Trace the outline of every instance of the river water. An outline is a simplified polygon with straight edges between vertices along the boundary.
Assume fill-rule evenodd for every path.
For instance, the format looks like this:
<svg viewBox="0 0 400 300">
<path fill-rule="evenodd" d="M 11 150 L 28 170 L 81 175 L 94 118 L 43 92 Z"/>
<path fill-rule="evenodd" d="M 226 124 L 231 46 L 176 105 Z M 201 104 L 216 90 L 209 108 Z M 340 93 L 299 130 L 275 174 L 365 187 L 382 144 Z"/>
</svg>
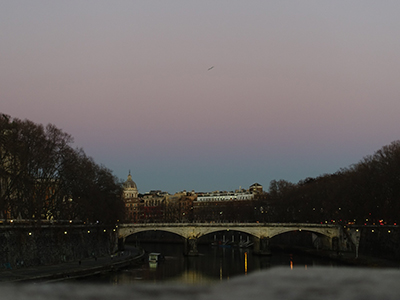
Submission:
<svg viewBox="0 0 400 300">
<path fill-rule="evenodd" d="M 328 266 L 335 267 L 339 265 L 335 262 L 310 256 L 300 254 L 279 252 L 273 252 L 271 256 L 258 256 L 253 254 L 251 249 L 245 249 L 237 247 L 225 247 L 205 245 L 199 245 L 198 248 L 200 255 L 196 257 L 187 257 L 183 255 L 183 245 L 177 244 L 166 244 L 144 243 L 140 245 L 149 253 L 153 252 L 160 253 L 165 257 L 157 263 L 151 263 L 146 259 L 142 265 L 114 272 L 93 276 L 79 280 L 82 282 L 116 284 L 138 284 L 142 282 L 151 283 L 164 283 L 169 282 L 193 284 L 206 284 L 215 283 L 232 278 L 236 276 L 243 275 L 260 270 L 281 266 L 289 268 L 308 268 L 316 266 Z"/>
</svg>

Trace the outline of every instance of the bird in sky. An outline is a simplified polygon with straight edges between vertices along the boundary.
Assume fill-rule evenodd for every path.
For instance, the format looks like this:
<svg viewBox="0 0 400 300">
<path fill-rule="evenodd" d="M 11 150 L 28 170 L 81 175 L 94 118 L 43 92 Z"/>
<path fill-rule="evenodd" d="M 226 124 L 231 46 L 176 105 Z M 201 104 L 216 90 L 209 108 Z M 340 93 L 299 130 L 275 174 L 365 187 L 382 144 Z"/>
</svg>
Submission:
<svg viewBox="0 0 400 300">
<path fill-rule="evenodd" d="M 209 68 L 208 67 L 208 71 L 214 68 L 214 66 L 213 66 Z"/>
</svg>

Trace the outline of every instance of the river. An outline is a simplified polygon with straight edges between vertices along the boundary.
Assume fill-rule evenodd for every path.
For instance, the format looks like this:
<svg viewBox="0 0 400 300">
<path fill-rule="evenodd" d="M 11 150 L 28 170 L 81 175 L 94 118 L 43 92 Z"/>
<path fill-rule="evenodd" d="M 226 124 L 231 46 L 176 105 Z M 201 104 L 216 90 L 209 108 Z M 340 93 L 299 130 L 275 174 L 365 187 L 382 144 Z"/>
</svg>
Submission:
<svg viewBox="0 0 400 300">
<path fill-rule="evenodd" d="M 117 272 L 106 273 L 78 280 L 82 282 L 113 284 L 135 284 L 143 282 L 150 283 L 160 283 L 171 282 L 193 284 L 205 284 L 216 283 L 223 280 L 228 280 L 234 276 L 245 275 L 252 272 L 279 266 L 290 268 L 309 268 L 315 266 L 328 266 L 335 267 L 339 265 L 335 262 L 302 254 L 279 252 L 273 252 L 271 256 L 258 256 L 253 254 L 251 249 L 245 249 L 237 247 L 224 247 L 204 245 L 199 245 L 198 248 L 200 255 L 196 257 L 187 257 L 183 255 L 183 245 L 177 244 L 168 244 L 142 243 L 141 245 L 148 253 L 155 252 L 160 253 L 165 257 L 159 263 L 149 263 L 147 260 L 139 266 L 124 269 Z"/>
</svg>

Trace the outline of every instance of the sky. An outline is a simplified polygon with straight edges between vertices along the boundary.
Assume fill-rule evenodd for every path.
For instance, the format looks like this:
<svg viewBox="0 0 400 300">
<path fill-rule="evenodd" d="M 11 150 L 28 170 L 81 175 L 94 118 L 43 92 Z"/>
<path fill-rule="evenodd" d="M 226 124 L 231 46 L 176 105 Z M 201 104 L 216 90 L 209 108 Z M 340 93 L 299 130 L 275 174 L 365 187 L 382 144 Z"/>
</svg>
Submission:
<svg viewBox="0 0 400 300">
<path fill-rule="evenodd" d="M 283 179 L 295 183 L 303 179 L 336 172 L 358 162 L 364 157 L 400 138 L 400 54 L 400 1 L 338 0 L 269 1 L 205 0 L 200 1 L 174 0 L 150 1 L 54 0 L 15 0 L 0 2 L 0 112 L 19 119 L 27 119 L 40 124 L 53 124 L 74 137 L 73 147 L 81 148 L 99 164 L 106 166 L 121 180 L 126 180 L 129 170 L 141 194 L 151 190 L 162 190 L 172 193 L 183 190 L 208 191 L 244 189 L 257 182 L 267 190 L 271 181 Z"/>
</svg>

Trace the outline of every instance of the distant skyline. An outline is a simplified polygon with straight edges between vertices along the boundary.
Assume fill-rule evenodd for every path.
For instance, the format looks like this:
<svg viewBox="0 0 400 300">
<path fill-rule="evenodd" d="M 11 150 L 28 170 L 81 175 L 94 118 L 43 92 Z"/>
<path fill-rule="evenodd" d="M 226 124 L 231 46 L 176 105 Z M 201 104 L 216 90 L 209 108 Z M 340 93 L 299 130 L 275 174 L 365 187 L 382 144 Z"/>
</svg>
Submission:
<svg viewBox="0 0 400 300">
<path fill-rule="evenodd" d="M 364 157 L 400 138 L 400 84 L 400 37 L 399 1 L 342 0 L 264 1 L 211 0 L 197 1 L 106 1 L 100 0 L 38 1 L 17 0 L 0 2 L 0 111 L 14 118 L 27 119 L 43 124 L 52 123 L 75 138 L 74 147 L 80 147 L 98 163 L 108 167 L 120 180 L 126 180 L 129 170 L 141 193 L 157 189 L 172 193 L 183 190 L 207 191 L 246 188 L 257 181 L 267 190 L 271 180 L 284 179 L 295 183 L 302 179 L 335 172 L 359 161 Z"/>
</svg>

